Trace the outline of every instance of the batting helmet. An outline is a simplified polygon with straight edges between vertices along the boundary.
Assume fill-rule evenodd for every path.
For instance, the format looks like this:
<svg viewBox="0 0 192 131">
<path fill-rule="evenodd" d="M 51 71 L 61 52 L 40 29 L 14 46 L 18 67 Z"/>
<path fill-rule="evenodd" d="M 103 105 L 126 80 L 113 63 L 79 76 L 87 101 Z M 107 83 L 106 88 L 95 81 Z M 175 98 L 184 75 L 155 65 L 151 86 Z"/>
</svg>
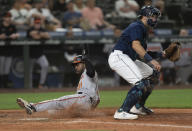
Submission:
<svg viewBox="0 0 192 131">
<path fill-rule="evenodd" d="M 157 23 L 157 19 L 156 21 L 153 21 L 153 20 L 149 18 L 150 16 L 157 16 L 158 19 L 161 15 L 161 12 L 159 11 L 160 10 L 152 6 L 145 6 L 143 7 L 142 7 L 139 13 L 138 17 L 141 18 L 143 16 L 144 16 L 148 17 L 148 18 L 147 24 L 152 27 L 155 27 Z"/>
<path fill-rule="evenodd" d="M 79 55 L 75 57 L 74 58 L 72 62 L 72 64 L 80 63 L 84 62 L 83 57 L 82 55 Z"/>
</svg>

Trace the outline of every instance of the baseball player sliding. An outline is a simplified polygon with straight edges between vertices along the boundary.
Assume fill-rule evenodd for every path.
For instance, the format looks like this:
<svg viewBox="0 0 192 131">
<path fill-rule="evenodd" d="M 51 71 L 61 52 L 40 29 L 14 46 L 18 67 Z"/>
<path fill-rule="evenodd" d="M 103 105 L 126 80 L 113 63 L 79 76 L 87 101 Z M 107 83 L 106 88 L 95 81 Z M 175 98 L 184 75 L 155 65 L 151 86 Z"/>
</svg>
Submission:
<svg viewBox="0 0 192 131">
<path fill-rule="evenodd" d="M 89 60 L 87 59 L 85 55 L 77 55 L 72 62 L 72 66 L 74 67 L 75 71 L 77 74 L 81 74 L 80 80 L 77 89 L 77 93 L 73 95 L 69 95 L 61 97 L 57 99 L 48 100 L 36 103 L 29 103 L 25 100 L 21 98 L 17 98 L 17 102 L 20 107 L 25 109 L 27 113 L 28 114 L 32 114 L 33 112 L 37 112 L 51 110 L 64 109 L 69 108 L 75 105 L 75 107 L 80 109 L 87 110 L 93 109 L 96 108 L 100 101 L 100 99 L 98 87 L 98 77 L 96 72 L 93 66 Z"/>
<path fill-rule="evenodd" d="M 158 61 L 154 59 L 164 57 L 170 58 L 173 54 L 177 54 L 176 51 L 179 47 L 177 43 L 173 45 L 176 50 L 155 52 L 147 51 L 147 45 L 146 41 L 147 35 L 147 30 L 156 26 L 157 20 L 160 16 L 160 12 L 158 9 L 151 6 L 144 6 L 140 11 L 138 18 L 138 20 L 130 24 L 123 32 L 108 59 L 109 66 L 113 70 L 128 82 L 132 84 L 133 86 L 128 93 L 121 107 L 115 112 L 114 117 L 116 119 L 137 119 L 138 115 L 144 115 L 152 113 L 154 112 L 150 109 L 145 107 L 145 102 L 152 91 L 154 83 L 158 79 L 161 66 Z M 147 63 L 151 63 L 152 67 L 150 67 Z M 166 53 L 171 52 L 169 55 Z"/>
</svg>

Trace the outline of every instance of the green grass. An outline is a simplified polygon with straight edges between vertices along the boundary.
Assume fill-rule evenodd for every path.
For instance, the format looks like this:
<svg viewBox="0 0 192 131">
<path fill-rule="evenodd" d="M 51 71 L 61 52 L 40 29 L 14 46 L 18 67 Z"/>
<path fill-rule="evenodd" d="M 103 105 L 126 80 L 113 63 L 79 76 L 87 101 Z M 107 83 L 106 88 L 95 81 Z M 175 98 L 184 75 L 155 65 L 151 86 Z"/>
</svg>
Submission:
<svg viewBox="0 0 192 131">
<path fill-rule="evenodd" d="M 146 103 L 148 107 L 170 108 L 192 108 L 192 89 L 175 89 L 169 90 L 165 89 L 167 90 L 154 90 L 153 92 Z M 44 100 L 52 99 L 60 97 L 66 95 L 75 93 L 73 92 L 50 92 L 48 93 L 0 93 L 0 109 L 19 109 L 18 105 L 16 103 L 16 98 L 21 97 L 31 102 L 38 102 Z M 101 98 L 101 102 L 99 105 L 100 109 L 102 107 L 117 107 L 121 106 L 122 102 L 123 102 L 125 97 L 127 93 L 127 91 L 101 91 L 100 94 Z"/>
</svg>

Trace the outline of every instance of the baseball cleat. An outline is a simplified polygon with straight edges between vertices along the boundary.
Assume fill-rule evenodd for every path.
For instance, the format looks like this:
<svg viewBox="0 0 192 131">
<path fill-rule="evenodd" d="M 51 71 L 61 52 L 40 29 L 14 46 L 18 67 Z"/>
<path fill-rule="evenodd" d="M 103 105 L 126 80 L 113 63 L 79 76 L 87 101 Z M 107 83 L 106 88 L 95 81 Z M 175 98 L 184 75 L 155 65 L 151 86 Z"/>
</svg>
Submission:
<svg viewBox="0 0 192 131">
<path fill-rule="evenodd" d="M 17 102 L 18 104 L 21 108 L 25 108 L 26 112 L 26 113 L 31 115 L 33 113 L 33 109 L 32 109 L 30 104 L 25 100 L 24 100 L 21 98 L 17 98 Z"/>
<path fill-rule="evenodd" d="M 153 110 L 150 109 L 145 107 L 144 106 L 137 109 L 135 105 L 131 108 L 130 113 L 131 113 L 139 115 L 148 115 L 153 113 Z"/>
<path fill-rule="evenodd" d="M 135 105 L 131 108 L 130 113 L 131 113 L 139 115 L 147 115 L 147 113 L 145 111 L 145 109 L 144 111 L 142 107 L 141 106 L 138 110 L 135 106 Z"/>
<path fill-rule="evenodd" d="M 138 118 L 138 115 L 131 114 L 124 111 L 118 112 L 120 111 L 116 111 L 114 115 L 114 119 L 118 119 L 127 120 L 133 120 Z"/>
<path fill-rule="evenodd" d="M 147 114 L 151 114 L 155 112 L 151 109 L 144 106 L 142 107 L 143 109 L 143 111 L 144 109 Z"/>
</svg>

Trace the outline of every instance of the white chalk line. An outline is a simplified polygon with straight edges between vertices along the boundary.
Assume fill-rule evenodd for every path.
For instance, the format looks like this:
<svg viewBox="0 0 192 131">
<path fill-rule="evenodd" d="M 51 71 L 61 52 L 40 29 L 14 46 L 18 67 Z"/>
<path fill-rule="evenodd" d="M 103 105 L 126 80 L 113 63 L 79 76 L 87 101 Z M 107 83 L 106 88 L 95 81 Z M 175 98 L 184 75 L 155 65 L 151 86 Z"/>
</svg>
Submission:
<svg viewBox="0 0 192 131">
<path fill-rule="evenodd" d="M 111 122 L 101 121 L 97 121 L 89 119 L 81 119 L 69 121 L 70 120 L 66 121 L 66 119 L 60 119 L 58 120 L 63 122 L 62 123 L 68 124 L 81 123 L 85 123 L 100 124 L 105 124 L 120 125 L 136 126 L 154 127 L 166 127 L 179 128 L 192 129 L 192 126 L 186 125 L 185 126 L 179 125 L 163 124 L 159 124 L 145 123 L 141 123 L 125 122 L 127 123 L 123 122 Z M 22 119 L 19 120 L 28 120 L 30 121 L 31 119 L 31 121 L 36 120 L 48 120 L 48 118 L 26 118 Z"/>
<path fill-rule="evenodd" d="M 44 120 L 48 120 L 48 118 L 22 118 L 24 119 L 20 119 L 18 120 L 29 121 L 36 121 L 41 120 L 39 121 Z"/>
<path fill-rule="evenodd" d="M 100 124 L 107 124 L 120 125 L 124 125 L 135 126 L 139 126 L 154 127 L 166 127 L 179 128 L 192 129 L 192 126 L 185 125 L 187 126 L 177 125 L 164 124 L 160 124 L 144 123 L 137 123 L 125 122 L 127 123 L 123 122 L 111 122 L 99 121 L 83 120 L 79 119 L 81 120 L 77 120 L 65 122 L 63 122 L 67 124 L 80 123 L 85 123 Z"/>
</svg>

